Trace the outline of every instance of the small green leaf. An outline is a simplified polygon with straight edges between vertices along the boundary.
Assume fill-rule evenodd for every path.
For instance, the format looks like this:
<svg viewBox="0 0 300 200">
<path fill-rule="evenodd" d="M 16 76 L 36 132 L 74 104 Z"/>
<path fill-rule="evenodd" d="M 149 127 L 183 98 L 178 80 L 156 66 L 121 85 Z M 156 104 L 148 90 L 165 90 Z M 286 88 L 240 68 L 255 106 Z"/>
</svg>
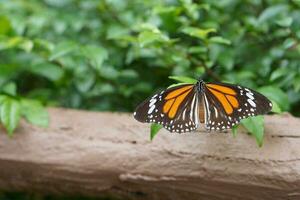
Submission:
<svg viewBox="0 0 300 200">
<path fill-rule="evenodd" d="M 167 78 L 175 80 L 182 83 L 188 83 L 193 84 L 197 83 L 197 80 L 189 77 L 179 76 L 170 76 Z"/>
<path fill-rule="evenodd" d="M 40 39 L 35 39 L 34 42 L 34 46 L 40 48 L 44 49 L 51 52 L 55 47 L 56 46 L 52 43 L 46 40 Z"/>
<path fill-rule="evenodd" d="M 212 28 L 206 29 L 202 29 L 194 27 L 186 27 L 181 31 L 184 33 L 193 37 L 196 37 L 202 39 L 206 39 L 209 33 L 212 33 L 216 32 L 216 29 Z"/>
<path fill-rule="evenodd" d="M 76 87 L 80 92 L 85 93 L 89 91 L 95 83 L 96 79 L 96 74 L 91 70 L 81 70 L 81 73 L 78 73 L 74 78 L 74 82 Z"/>
<path fill-rule="evenodd" d="M 144 31 L 140 33 L 138 37 L 138 41 L 139 41 L 141 47 L 143 47 L 147 45 L 151 44 L 155 42 L 165 42 L 169 41 L 169 38 L 161 33 L 161 32 L 148 31 Z"/>
<path fill-rule="evenodd" d="M 4 95 L 0 95 L 0 110 L 1 108 L 1 104 L 9 97 L 5 95 Z"/>
<path fill-rule="evenodd" d="M 13 99 L 9 98 L 6 98 L 1 105 L 0 110 L 0 112 L 1 122 L 7 131 L 8 135 L 12 136 L 13 132 L 17 127 L 21 116 L 21 107 L 19 102 Z"/>
<path fill-rule="evenodd" d="M 21 104 L 22 114 L 29 123 L 43 127 L 47 127 L 49 123 L 49 118 L 47 110 L 42 105 L 39 101 L 26 99 L 22 99 L 21 102 Z"/>
<path fill-rule="evenodd" d="M 248 118 L 242 120 L 241 123 L 256 139 L 256 141 L 259 147 L 261 147 L 263 145 L 264 129 L 264 117 L 262 116 L 257 116 Z"/>
<path fill-rule="evenodd" d="M 11 29 L 11 24 L 9 20 L 6 16 L 0 16 L 0 35 L 4 35 L 8 33 Z"/>
<path fill-rule="evenodd" d="M 235 125 L 232 127 L 232 131 L 233 137 L 236 137 L 237 136 L 238 126 L 240 125 Z"/>
<path fill-rule="evenodd" d="M 278 15 L 282 13 L 285 13 L 286 12 L 288 8 L 287 5 L 279 4 L 277 5 L 276 5 L 266 8 L 261 14 L 258 19 L 258 23 L 260 24 L 268 21 L 275 18 Z"/>
<path fill-rule="evenodd" d="M 188 51 L 189 53 L 194 54 L 202 54 L 207 52 L 208 50 L 206 47 L 202 46 L 193 46 L 189 48 Z"/>
<path fill-rule="evenodd" d="M 74 51 L 77 47 L 76 43 L 72 42 L 63 42 L 59 44 L 52 50 L 51 56 L 50 54 L 49 59 L 51 61 L 52 61 L 57 59 L 70 53 Z"/>
<path fill-rule="evenodd" d="M 294 46 L 297 42 L 295 39 L 291 38 L 288 38 L 284 41 L 283 46 L 285 49 L 288 49 Z"/>
<path fill-rule="evenodd" d="M 86 46 L 81 49 L 83 54 L 88 60 L 90 62 L 91 66 L 97 70 L 99 70 L 102 65 L 104 61 L 108 59 L 108 53 L 104 48 L 96 46 Z"/>
<path fill-rule="evenodd" d="M 1 90 L 3 92 L 10 95 L 15 96 L 16 96 L 17 92 L 17 87 L 15 83 L 14 82 L 10 82 L 6 84 L 5 84 Z"/>
<path fill-rule="evenodd" d="M 231 41 L 222 37 L 218 36 L 213 37 L 209 38 L 209 40 L 210 42 L 222 44 L 229 45 L 231 44 Z"/>
<path fill-rule="evenodd" d="M 151 124 L 151 127 L 150 140 L 154 140 L 153 139 L 157 134 L 158 132 L 163 126 L 159 124 Z"/>
<path fill-rule="evenodd" d="M 288 69 L 286 68 L 281 67 L 272 72 L 271 77 L 270 75 L 270 80 L 273 81 L 283 76 L 287 76 L 286 75 L 288 71 Z"/>
<path fill-rule="evenodd" d="M 278 113 L 282 113 L 282 111 L 276 102 L 271 100 L 272 104 L 272 108 L 271 112 Z"/>
<path fill-rule="evenodd" d="M 18 48 L 23 50 L 27 52 L 31 52 L 32 48 L 33 50 L 34 43 L 30 40 L 26 38 L 17 36 L 15 37 L 7 37 L 1 38 L 0 46 L 0 50 L 14 48 Z"/>
<path fill-rule="evenodd" d="M 285 18 L 278 20 L 276 22 L 278 25 L 283 27 L 287 27 L 291 26 L 292 22 L 293 22 L 293 18 L 289 17 L 285 17 Z"/>
<path fill-rule="evenodd" d="M 298 75 L 299 76 L 295 77 L 293 84 L 295 91 L 298 92 L 300 91 L 300 76 Z"/>
<path fill-rule="evenodd" d="M 137 72 L 131 69 L 127 69 L 120 71 L 119 77 L 122 78 L 130 79 L 132 80 L 138 78 L 139 76 Z"/>
<path fill-rule="evenodd" d="M 47 78 L 52 81 L 56 81 L 62 78 L 64 74 L 64 70 L 60 68 L 60 67 L 53 64 L 48 63 L 44 62 L 46 63 L 42 63 L 36 64 L 27 69 L 33 73 L 44 77 Z"/>
<path fill-rule="evenodd" d="M 34 45 L 33 41 L 27 39 L 23 39 L 18 46 L 21 50 L 22 49 L 27 52 L 31 52 L 32 48 L 33 50 Z"/>
<path fill-rule="evenodd" d="M 108 66 L 110 65 L 101 67 L 99 71 L 100 75 L 101 76 L 110 80 L 116 80 L 118 77 L 120 73 L 117 69 L 112 66 Z"/>
</svg>

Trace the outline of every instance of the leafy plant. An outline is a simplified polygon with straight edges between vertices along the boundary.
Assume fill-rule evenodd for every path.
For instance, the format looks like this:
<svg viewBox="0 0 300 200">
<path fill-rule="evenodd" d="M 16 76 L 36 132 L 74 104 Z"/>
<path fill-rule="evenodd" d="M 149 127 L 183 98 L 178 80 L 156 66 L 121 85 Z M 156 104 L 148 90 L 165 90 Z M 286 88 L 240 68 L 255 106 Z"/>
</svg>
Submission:
<svg viewBox="0 0 300 200">
<path fill-rule="evenodd" d="M 5 128 L 9 136 L 12 136 L 13 132 L 18 126 L 21 117 L 23 117 L 30 123 L 44 127 L 48 127 L 48 114 L 46 110 L 39 101 L 30 99 L 24 98 L 17 96 L 17 89 L 15 83 L 7 83 L 0 91 L 0 119 L 1 123 Z"/>
<path fill-rule="evenodd" d="M 153 123 L 152 125 L 151 123 L 150 132 L 150 140 L 154 140 L 153 139 L 157 134 L 159 131 L 163 126 L 162 125 Z"/>
<path fill-rule="evenodd" d="M 132 111 L 136 105 L 155 91 L 173 83 L 167 77 L 172 76 L 201 78 L 207 81 L 223 81 L 247 86 L 259 90 L 273 100 L 275 112 L 283 112 L 287 111 L 300 116 L 300 99 L 299 42 L 300 36 L 299 3 L 295 1 L 280 2 L 275 0 L 257 1 L 248 1 L 236 0 L 232 1 L 148 0 L 88 0 L 84 1 L 76 0 L 26 0 L 2 0 L 0 4 L 0 88 L 11 82 L 18 88 L 18 93 L 12 97 L 17 97 L 18 102 L 23 98 L 36 100 L 45 105 L 103 111 Z"/>
</svg>

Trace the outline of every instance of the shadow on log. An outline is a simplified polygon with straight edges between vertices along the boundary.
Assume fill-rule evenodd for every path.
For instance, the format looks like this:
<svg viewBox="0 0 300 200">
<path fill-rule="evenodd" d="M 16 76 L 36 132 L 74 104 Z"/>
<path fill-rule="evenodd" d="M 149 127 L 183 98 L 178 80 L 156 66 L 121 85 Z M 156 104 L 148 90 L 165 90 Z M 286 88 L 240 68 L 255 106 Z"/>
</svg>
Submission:
<svg viewBox="0 0 300 200">
<path fill-rule="evenodd" d="M 236 139 L 231 134 L 198 132 L 183 134 L 169 133 L 163 129 L 150 143 L 149 136 L 149 125 L 136 122 L 130 114 L 87 112 L 53 108 L 49 110 L 51 118 L 50 127 L 46 129 L 38 128 L 23 122 L 13 138 L 9 138 L 2 129 L 0 136 L 0 189 L 7 191 L 31 191 L 52 194 L 74 194 L 90 196 L 101 196 L 110 195 L 128 199 L 158 199 L 166 200 L 187 199 L 191 200 L 202 199 L 247 199 L 251 200 L 264 199 L 300 199 L 300 120 L 287 114 L 279 116 L 266 116 L 266 133 L 263 148 L 258 148 L 253 137 L 245 134 L 245 130 L 240 129 Z"/>
</svg>

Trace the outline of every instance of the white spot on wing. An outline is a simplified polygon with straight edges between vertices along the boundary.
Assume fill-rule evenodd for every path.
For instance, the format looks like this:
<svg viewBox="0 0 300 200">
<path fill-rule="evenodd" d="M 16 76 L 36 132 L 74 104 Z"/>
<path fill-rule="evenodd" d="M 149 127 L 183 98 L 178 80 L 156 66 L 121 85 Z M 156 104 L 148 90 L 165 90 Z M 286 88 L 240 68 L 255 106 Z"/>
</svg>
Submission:
<svg viewBox="0 0 300 200">
<path fill-rule="evenodd" d="M 256 105 L 252 99 L 247 99 L 248 103 L 253 107 L 256 107 Z"/>
<path fill-rule="evenodd" d="M 148 109 L 148 114 L 151 114 L 155 108 L 155 105 L 151 106 L 153 107 L 150 107 L 149 111 Z"/>
<path fill-rule="evenodd" d="M 254 98 L 252 94 L 253 93 L 248 93 L 250 92 L 246 93 L 246 96 L 252 100 L 254 100 Z"/>
</svg>

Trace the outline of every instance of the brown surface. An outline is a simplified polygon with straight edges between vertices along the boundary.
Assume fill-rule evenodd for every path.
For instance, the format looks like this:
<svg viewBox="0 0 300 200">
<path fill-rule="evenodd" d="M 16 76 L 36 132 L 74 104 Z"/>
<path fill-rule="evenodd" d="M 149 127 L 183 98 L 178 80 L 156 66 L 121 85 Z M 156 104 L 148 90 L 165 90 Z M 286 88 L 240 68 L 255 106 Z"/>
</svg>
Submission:
<svg viewBox="0 0 300 200">
<path fill-rule="evenodd" d="M 149 125 L 136 122 L 129 114 L 109 113 L 98 113 L 58 109 L 50 109 L 51 119 L 51 126 L 47 129 L 42 129 L 23 123 L 12 139 L 8 138 L 2 129 L 0 135 L 0 189 L 12 191 L 33 191 L 56 194 L 81 194 L 91 196 L 98 196 L 111 194 L 132 199 L 159 199 L 166 200 L 187 199 L 191 200 L 196 199 L 300 199 L 300 120 L 288 115 L 266 117 L 266 136 L 263 148 L 258 148 L 254 139 L 240 130 L 237 137 L 233 138 L 231 134 L 217 133 L 208 134 L 203 132 L 184 134 L 172 134 L 162 130 L 152 142 L 149 141 Z"/>
</svg>

